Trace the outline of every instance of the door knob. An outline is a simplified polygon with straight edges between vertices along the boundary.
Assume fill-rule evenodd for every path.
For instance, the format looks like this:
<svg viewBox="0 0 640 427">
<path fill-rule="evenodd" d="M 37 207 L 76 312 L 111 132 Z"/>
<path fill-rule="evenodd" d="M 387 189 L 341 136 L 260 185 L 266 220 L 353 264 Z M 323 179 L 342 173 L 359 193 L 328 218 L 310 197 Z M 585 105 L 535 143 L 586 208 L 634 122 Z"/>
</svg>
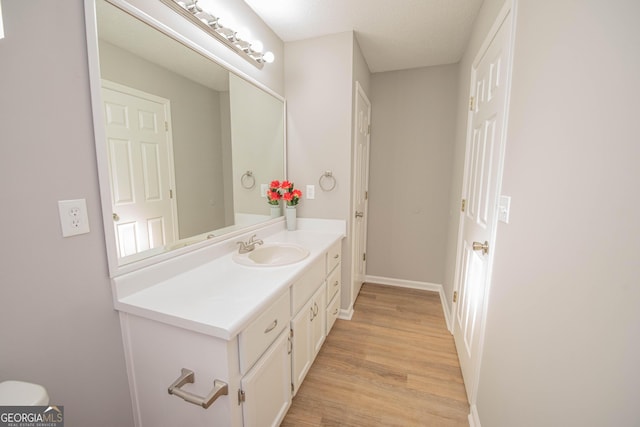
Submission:
<svg viewBox="0 0 640 427">
<path fill-rule="evenodd" d="M 355 217 L 357 218 L 361 218 L 365 215 L 364 214 L 363 212 L 356 211 L 355 213 Z"/>
<path fill-rule="evenodd" d="M 487 241 L 483 242 L 485 243 L 476 242 L 474 241 L 472 245 L 473 250 L 477 251 L 481 250 L 483 255 L 489 254 L 488 253 L 489 249 L 489 245 Z"/>
<path fill-rule="evenodd" d="M 120 219 L 120 218 L 117 213 L 113 213 L 112 216 L 113 220 L 115 221 L 119 221 Z"/>
</svg>

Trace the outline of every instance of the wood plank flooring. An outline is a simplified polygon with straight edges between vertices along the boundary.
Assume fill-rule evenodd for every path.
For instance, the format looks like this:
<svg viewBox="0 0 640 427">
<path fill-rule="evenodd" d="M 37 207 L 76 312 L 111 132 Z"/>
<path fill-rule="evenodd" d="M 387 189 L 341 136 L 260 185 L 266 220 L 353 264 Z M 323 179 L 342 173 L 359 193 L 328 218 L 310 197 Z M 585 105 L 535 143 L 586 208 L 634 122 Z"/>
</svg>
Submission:
<svg viewBox="0 0 640 427">
<path fill-rule="evenodd" d="M 291 407 L 281 425 L 285 427 L 334 426 L 364 427 L 383 426 L 468 426 L 469 408 L 453 339 L 446 326 L 439 295 L 433 292 L 385 286 L 365 283 L 356 302 L 353 318 L 349 321 L 338 319 L 293 401 Z"/>
</svg>

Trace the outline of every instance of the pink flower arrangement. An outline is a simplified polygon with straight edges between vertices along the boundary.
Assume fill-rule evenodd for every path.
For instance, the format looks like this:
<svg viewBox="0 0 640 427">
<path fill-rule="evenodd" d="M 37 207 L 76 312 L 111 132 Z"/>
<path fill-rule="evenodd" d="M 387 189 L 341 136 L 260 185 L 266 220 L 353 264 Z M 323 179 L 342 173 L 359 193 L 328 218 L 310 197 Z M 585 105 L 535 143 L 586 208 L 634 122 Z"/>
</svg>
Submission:
<svg viewBox="0 0 640 427">
<path fill-rule="evenodd" d="M 281 198 L 285 201 L 287 206 L 296 206 L 302 196 L 302 192 L 298 189 L 295 189 L 292 182 L 285 180 L 281 182 L 274 180 L 270 184 L 267 194 L 268 203 L 271 205 L 278 205 Z"/>
<path fill-rule="evenodd" d="M 277 180 L 273 180 L 270 184 L 268 191 L 267 189 L 267 194 L 268 204 L 272 205 L 277 206 L 282 196 L 280 192 L 280 182 Z"/>
<path fill-rule="evenodd" d="M 296 206 L 299 202 L 299 201 L 302 196 L 302 192 L 298 189 L 294 189 L 294 184 L 286 180 L 282 182 L 280 187 L 282 191 L 282 197 L 286 202 L 287 206 Z"/>
</svg>

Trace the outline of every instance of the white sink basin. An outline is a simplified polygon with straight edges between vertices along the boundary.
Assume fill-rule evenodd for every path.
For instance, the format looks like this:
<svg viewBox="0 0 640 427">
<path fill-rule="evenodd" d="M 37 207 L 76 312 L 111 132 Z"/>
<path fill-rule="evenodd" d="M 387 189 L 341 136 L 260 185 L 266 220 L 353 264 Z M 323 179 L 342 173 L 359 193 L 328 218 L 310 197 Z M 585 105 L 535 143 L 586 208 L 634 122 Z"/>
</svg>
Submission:
<svg viewBox="0 0 640 427">
<path fill-rule="evenodd" d="M 247 266 L 260 267 L 269 267 L 282 266 L 296 263 L 306 258 L 309 254 L 309 250 L 299 245 L 287 243 L 268 243 L 257 247 L 251 252 L 244 254 L 234 253 L 233 260 L 237 263 Z"/>
</svg>

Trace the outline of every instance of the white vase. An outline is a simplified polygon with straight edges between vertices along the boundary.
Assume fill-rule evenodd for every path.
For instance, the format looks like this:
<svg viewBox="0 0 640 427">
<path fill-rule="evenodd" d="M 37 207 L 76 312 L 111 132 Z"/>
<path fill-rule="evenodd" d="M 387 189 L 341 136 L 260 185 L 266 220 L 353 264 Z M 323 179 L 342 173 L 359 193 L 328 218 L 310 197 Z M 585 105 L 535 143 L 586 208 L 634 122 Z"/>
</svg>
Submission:
<svg viewBox="0 0 640 427">
<path fill-rule="evenodd" d="M 287 230 L 291 231 L 296 230 L 297 223 L 296 206 L 286 206 L 285 213 L 285 215 Z"/>
<path fill-rule="evenodd" d="M 271 218 L 276 218 L 281 216 L 282 214 L 281 208 L 279 204 L 277 205 L 270 205 Z"/>
</svg>

